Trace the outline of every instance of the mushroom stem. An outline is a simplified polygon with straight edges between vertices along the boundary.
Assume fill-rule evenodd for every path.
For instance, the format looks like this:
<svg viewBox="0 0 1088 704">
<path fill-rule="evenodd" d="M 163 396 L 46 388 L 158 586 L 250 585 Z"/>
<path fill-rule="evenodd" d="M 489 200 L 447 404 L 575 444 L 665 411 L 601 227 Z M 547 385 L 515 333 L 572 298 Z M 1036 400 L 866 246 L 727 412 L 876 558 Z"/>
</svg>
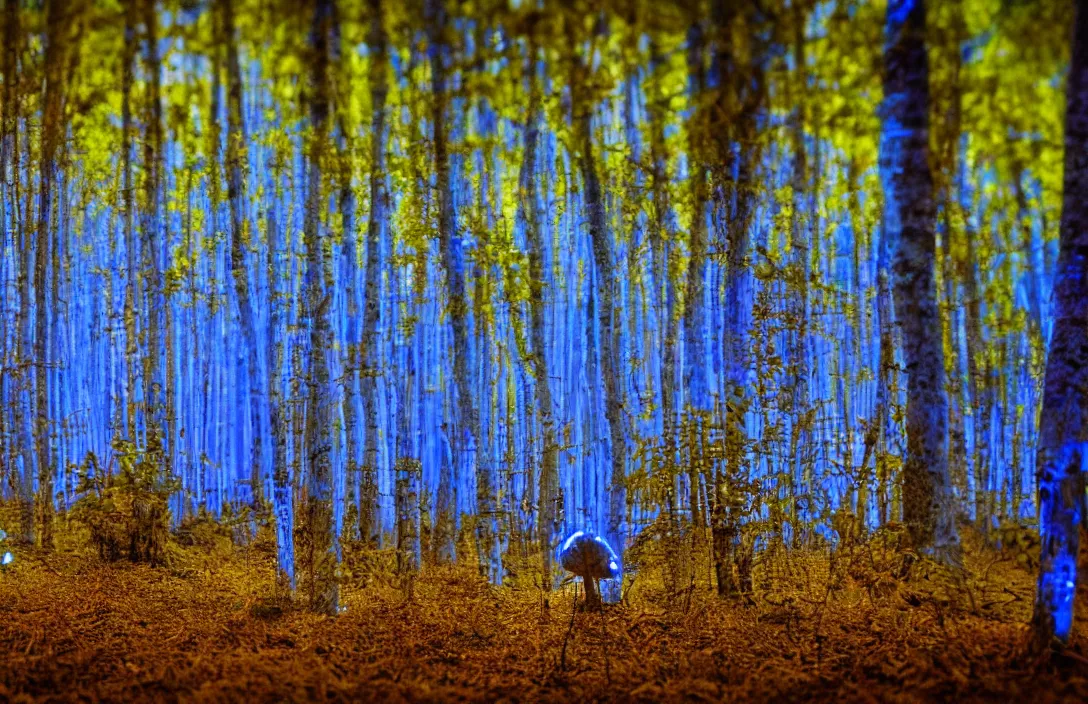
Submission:
<svg viewBox="0 0 1088 704">
<path fill-rule="evenodd" d="M 592 609 L 601 609 L 601 597 L 596 583 L 596 579 L 587 575 L 583 580 L 585 586 L 586 596 L 586 607 Z"/>
</svg>

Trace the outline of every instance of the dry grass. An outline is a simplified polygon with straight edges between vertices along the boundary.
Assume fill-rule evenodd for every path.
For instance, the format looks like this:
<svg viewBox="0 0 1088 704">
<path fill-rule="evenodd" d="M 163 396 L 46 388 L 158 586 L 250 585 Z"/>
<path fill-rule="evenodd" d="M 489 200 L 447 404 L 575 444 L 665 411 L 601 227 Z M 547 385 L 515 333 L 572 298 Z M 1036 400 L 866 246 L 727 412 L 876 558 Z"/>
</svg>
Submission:
<svg viewBox="0 0 1088 704">
<path fill-rule="evenodd" d="M 385 579 L 356 577 L 344 587 L 345 614 L 331 620 L 275 599 L 267 550 L 229 551 L 222 546 L 207 549 L 171 547 L 167 568 L 101 563 L 85 549 L 43 557 L 22 551 L 0 582 L 0 701 L 589 701 L 1040 701 L 1088 700 L 1088 666 L 1082 638 L 1068 654 L 1044 663 L 1028 654 L 1025 625 L 1032 604 L 1029 572 L 984 550 L 970 555 L 968 590 L 950 588 L 937 571 L 928 574 L 916 567 L 908 583 L 887 578 L 888 554 L 869 545 L 827 556 L 792 557 L 771 568 L 764 564 L 754 605 L 723 604 L 700 589 L 684 595 L 666 595 L 648 573 L 637 578 L 626 603 L 595 614 L 577 610 L 573 585 L 545 599 L 539 589 L 491 588 L 466 569 L 431 569 L 415 583 L 410 600 Z"/>
</svg>

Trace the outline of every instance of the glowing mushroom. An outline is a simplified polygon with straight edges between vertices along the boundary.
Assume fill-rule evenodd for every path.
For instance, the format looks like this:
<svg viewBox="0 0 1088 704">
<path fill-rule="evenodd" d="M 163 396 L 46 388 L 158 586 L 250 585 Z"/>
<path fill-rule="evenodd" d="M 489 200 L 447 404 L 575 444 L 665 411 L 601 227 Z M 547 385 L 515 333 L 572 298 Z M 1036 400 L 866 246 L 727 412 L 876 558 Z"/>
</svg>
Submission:
<svg viewBox="0 0 1088 704">
<path fill-rule="evenodd" d="M 577 576 L 582 577 L 586 592 L 586 603 L 588 607 L 599 608 L 601 604 L 600 594 L 597 588 L 596 580 L 617 578 L 621 573 L 619 558 L 604 538 L 585 531 L 579 530 L 566 539 L 561 546 L 559 557 L 562 567 Z"/>
</svg>

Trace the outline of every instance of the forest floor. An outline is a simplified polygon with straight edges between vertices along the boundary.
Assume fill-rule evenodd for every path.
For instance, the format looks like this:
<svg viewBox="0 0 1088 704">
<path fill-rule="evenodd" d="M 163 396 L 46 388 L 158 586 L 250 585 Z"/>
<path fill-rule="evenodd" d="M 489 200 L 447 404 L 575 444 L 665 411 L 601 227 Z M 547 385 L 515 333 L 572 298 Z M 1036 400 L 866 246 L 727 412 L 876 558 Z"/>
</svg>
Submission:
<svg viewBox="0 0 1088 704">
<path fill-rule="evenodd" d="M 669 595 L 647 575 L 637 578 L 624 603 L 595 613 L 576 608 L 576 585 L 568 585 L 545 600 L 538 588 L 492 587 L 465 568 L 430 568 L 416 580 L 409 599 L 398 586 L 378 578 L 348 580 L 343 589 L 344 612 L 337 618 L 320 617 L 274 599 L 269 556 L 252 551 L 172 547 L 167 567 L 103 563 L 85 549 L 47 555 L 22 550 L 0 578 L 0 701 L 545 701 L 883 701 L 1088 701 L 1088 649 L 1083 637 L 1065 653 L 1044 661 L 1030 655 L 1026 624 L 1031 610 L 1032 576 L 1014 560 L 984 551 L 968 556 L 969 580 L 957 598 L 932 575 L 916 571 L 909 581 L 888 579 L 879 555 L 866 545 L 825 555 L 793 556 L 790 564 L 765 570 L 750 603 L 720 602 L 701 589 Z"/>
</svg>

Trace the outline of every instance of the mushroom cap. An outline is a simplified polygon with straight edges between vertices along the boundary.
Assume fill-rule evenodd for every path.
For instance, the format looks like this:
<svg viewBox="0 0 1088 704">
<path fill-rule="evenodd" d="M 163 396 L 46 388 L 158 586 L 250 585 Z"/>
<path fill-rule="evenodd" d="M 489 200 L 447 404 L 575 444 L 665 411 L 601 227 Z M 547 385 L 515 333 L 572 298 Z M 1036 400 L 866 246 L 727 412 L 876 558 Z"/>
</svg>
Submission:
<svg viewBox="0 0 1088 704">
<path fill-rule="evenodd" d="M 587 531 L 579 530 L 566 539 L 560 549 L 560 562 L 564 569 L 584 578 L 608 579 L 617 577 L 621 572 L 619 559 L 606 540 Z"/>
</svg>

